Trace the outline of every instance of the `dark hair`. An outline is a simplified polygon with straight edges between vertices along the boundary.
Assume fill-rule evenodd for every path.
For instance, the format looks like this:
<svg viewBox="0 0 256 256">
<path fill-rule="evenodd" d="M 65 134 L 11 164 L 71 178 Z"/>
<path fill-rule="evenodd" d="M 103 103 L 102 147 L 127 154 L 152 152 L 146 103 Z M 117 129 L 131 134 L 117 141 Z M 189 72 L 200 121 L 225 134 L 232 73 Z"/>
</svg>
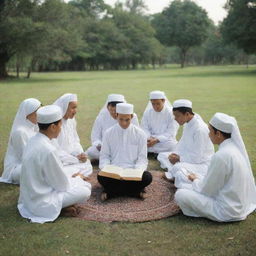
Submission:
<svg viewBox="0 0 256 256">
<path fill-rule="evenodd" d="M 176 107 L 178 108 L 173 108 L 173 111 L 178 111 L 182 113 L 183 114 L 185 114 L 187 112 L 193 115 L 194 115 L 193 110 L 192 112 L 192 108 L 186 107 Z"/>
<path fill-rule="evenodd" d="M 54 121 L 56 122 L 46 124 L 38 123 L 39 129 L 40 130 L 47 130 L 50 125 L 53 124 L 58 125 L 58 124 L 61 120 L 61 119 L 57 121 Z"/>
<path fill-rule="evenodd" d="M 107 106 L 111 105 L 113 107 L 117 107 L 115 106 L 119 103 L 124 103 L 120 101 L 111 101 L 113 102 L 108 102 Z"/>
<path fill-rule="evenodd" d="M 210 124 L 213 129 L 215 134 L 216 134 L 217 130 L 218 131 L 222 134 L 225 139 L 227 139 L 231 138 L 231 133 L 226 133 L 219 130 L 214 127 Z"/>
</svg>

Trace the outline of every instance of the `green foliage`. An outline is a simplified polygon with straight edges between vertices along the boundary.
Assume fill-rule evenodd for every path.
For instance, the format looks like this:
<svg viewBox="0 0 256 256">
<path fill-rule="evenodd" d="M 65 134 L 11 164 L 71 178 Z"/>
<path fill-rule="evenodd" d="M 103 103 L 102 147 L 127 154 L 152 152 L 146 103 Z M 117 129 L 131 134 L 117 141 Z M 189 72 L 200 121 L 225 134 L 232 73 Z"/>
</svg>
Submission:
<svg viewBox="0 0 256 256">
<path fill-rule="evenodd" d="M 168 46 L 176 46 L 180 48 L 181 60 L 181 65 L 183 68 L 186 57 L 188 50 L 192 47 L 201 45 L 207 37 L 207 30 L 210 22 L 205 11 L 193 2 L 188 0 L 184 1 L 176 0 L 171 3 L 169 7 L 164 10 L 161 14 L 156 15 L 152 22 L 156 29 L 157 33 L 157 38 L 164 44 Z"/>
<path fill-rule="evenodd" d="M 252 53 L 256 53 L 256 31 L 255 27 L 256 21 L 256 0 L 230 0 L 227 5 L 228 11 L 228 16 L 224 20 L 222 24 L 221 29 L 224 39 L 229 43 L 231 42 L 236 44 L 240 48 L 244 50 L 248 54 Z"/>
</svg>

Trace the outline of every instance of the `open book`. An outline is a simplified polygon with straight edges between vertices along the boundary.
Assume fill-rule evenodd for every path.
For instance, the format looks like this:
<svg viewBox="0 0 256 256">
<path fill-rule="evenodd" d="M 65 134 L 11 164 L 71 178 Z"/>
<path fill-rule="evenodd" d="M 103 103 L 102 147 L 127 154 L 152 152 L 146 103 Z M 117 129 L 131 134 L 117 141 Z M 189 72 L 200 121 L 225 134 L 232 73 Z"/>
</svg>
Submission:
<svg viewBox="0 0 256 256">
<path fill-rule="evenodd" d="M 144 171 L 142 169 L 124 168 L 113 165 L 106 165 L 98 174 L 98 175 L 111 178 L 122 180 L 139 181 L 143 180 L 142 179 L 142 176 Z"/>
</svg>

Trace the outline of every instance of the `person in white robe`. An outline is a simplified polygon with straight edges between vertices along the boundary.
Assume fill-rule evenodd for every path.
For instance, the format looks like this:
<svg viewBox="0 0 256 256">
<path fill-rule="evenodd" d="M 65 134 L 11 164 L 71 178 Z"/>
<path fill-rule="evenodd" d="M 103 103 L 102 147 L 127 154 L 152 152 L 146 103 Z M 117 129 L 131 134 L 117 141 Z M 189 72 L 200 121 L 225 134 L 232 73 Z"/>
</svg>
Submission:
<svg viewBox="0 0 256 256">
<path fill-rule="evenodd" d="M 211 158 L 214 153 L 214 147 L 208 135 L 209 130 L 207 125 L 200 116 L 192 111 L 192 101 L 182 99 L 180 100 L 176 100 L 173 104 L 173 112 L 176 120 L 180 125 L 184 125 L 182 136 L 175 148 L 173 152 L 168 152 L 160 153 L 157 158 L 160 162 L 162 168 L 166 168 L 168 171 L 164 174 L 166 178 L 170 180 L 174 179 L 175 185 L 178 188 L 191 188 L 192 183 L 187 176 L 189 173 L 193 173 L 197 174 L 199 178 L 203 178 L 206 174 Z"/>
<path fill-rule="evenodd" d="M 116 107 L 118 123 L 113 126 L 106 131 L 103 139 L 102 148 L 100 154 L 99 168 L 101 169 L 108 165 L 113 165 L 124 168 L 131 168 L 144 170 L 143 176 L 141 181 L 127 181 L 104 177 L 98 175 L 98 182 L 104 187 L 104 191 L 102 195 L 102 200 L 115 196 L 123 195 L 144 197 L 144 188 L 152 182 L 152 176 L 146 169 L 148 164 L 147 155 L 147 141 L 145 133 L 142 129 L 131 123 L 133 112 L 133 105 L 125 103 L 119 103 Z"/>
<path fill-rule="evenodd" d="M 87 149 L 86 153 L 91 160 L 98 160 L 99 158 L 100 152 L 101 150 L 103 137 L 106 130 L 116 124 L 117 124 L 116 108 L 116 104 L 121 103 L 125 103 L 126 101 L 123 95 L 119 94 L 109 94 L 106 103 L 99 113 L 96 119 L 92 128 L 91 136 L 91 140 L 92 146 Z M 134 113 L 132 120 L 132 124 L 139 126 L 137 115 Z"/>
<path fill-rule="evenodd" d="M 84 177 L 78 175 L 75 177 L 68 177 L 64 170 L 64 167 L 58 155 L 57 149 L 51 142 L 52 139 L 57 137 L 61 129 L 61 125 L 62 113 L 60 107 L 53 105 L 49 105 L 39 109 L 37 112 L 38 119 L 39 131 L 28 143 L 24 151 L 22 163 L 22 168 L 20 182 L 20 194 L 18 204 L 18 209 L 22 217 L 29 219 L 33 222 L 39 223 L 50 222 L 55 220 L 60 215 L 61 211 L 65 213 L 70 213 L 71 216 L 77 216 L 79 212 L 79 208 L 75 204 L 84 202 L 90 197 L 91 191 L 91 184 L 83 180 Z"/>
<path fill-rule="evenodd" d="M 8 183 L 19 184 L 20 179 L 21 165 L 22 157 L 24 149 L 29 139 L 33 136 L 38 132 L 38 128 L 37 124 L 36 113 L 37 109 L 41 106 L 41 102 L 39 100 L 32 98 L 28 98 L 21 103 L 17 112 L 11 129 L 7 150 L 4 161 L 4 168 L 3 173 L 1 178 L 0 176 L 0 182 L 4 182 Z"/>
<path fill-rule="evenodd" d="M 54 145 L 58 148 L 58 152 L 61 159 L 63 163 L 66 167 L 65 168 L 69 173 L 69 171 L 73 172 L 75 164 L 77 171 L 87 176 L 92 173 L 92 166 L 90 161 L 84 151 L 82 146 L 81 146 L 79 137 L 77 131 L 77 126 L 75 116 L 77 112 L 77 108 L 78 104 L 77 95 L 73 94 L 67 93 L 58 98 L 53 104 L 59 106 L 61 109 L 63 114 L 62 123 L 62 128 L 58 138 L 53 140 Z"/>
<path fill-rule="evenodd" d="M 165 95 L 165 93 L 161 91 L 151 91 L 149 97 L 150 101 L 147 106 L 142 118 L 141 123 L 141 127 L 147 135 L 147 140 L 148 152 L 156 153 L 172 151 L 175 147 L 177 143 L 176 136 L 179 127 L 178 123 L 174 119 L 172 111 L 172 106 L 171 104 Z"/>
<path fill-rule="evenodd" d="M 206 177 L 199 180 L 196 174 L 190 174 L 189 177 L 193 182 L 193 190 L 183 189 L 179 189 L 175 195 L 175 199 L 184 214 L 193 217 L 204 217 L 214 221 L 223 222 L 239 221 L 243 220 L 256 209 L 256 187 L 248 155 L 235 118 L 222 113 L 216 113 L 209 122 L 209 127 L 210 131 L 209 136 L 213 143 L 220 146 L 212 158 Z"/>
</svg>

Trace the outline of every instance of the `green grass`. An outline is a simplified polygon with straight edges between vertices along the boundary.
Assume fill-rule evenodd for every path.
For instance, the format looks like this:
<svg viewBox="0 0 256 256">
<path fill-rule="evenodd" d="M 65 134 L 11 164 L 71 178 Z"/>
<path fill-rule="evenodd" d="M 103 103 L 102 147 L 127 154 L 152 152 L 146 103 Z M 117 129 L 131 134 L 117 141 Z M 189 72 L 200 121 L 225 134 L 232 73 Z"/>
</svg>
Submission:
<svg viewBox="0 0 256 256">
<path fill-rule="evenodd" d="M 77 115 L 78 131 L 81 141 L 85 148 L 90 145 L 90 133 L 93 122 L 98 112 L 103 105 L 109 93 L 120 93 L 126 96 L 127 101 L 134 104 L 136 113 L 140 119 L 148 100 L 148 93 L 152 90 L 161 90 L 165 91 L 170 101 L 180 98 L 187 98 L 193 101 L 193 109 L 208 121 L 215 112 L 224 112 L 236 117 L 250 157 L 255 175 L 256 173 L 255 126 L 256 100 L 256 67 L 246 68 L 242 66 L 217 66 L 213 67 L 190 67 L 183 70 L 173 66 L 169 69 L 140 71 L 82 72 L 48 73 L 33 73 L 31 79 L 12 79 L 0 82 L 0 160 L 2 164 L 7 145 L 9 133 L 14 116 L 21 101 L 26 98 L 31 97 L 38 98 L 44 104 L 50 104 L 62 94 L 68 92 L 77 93 L 79 97 L 79 111 Z M 55 222 L 41 225 L 37 224 L 30 224 L 19 216 L 16 208 L 19 188 L 14 185 L 0 184 L 0 255 L 117 255 L 232 255 L 254 255 L 256 246 L 256 213 L 251 214 L 246 221 L 229 224 L 222 224 L 202 219 L 191 218 L 180 215 L 163 220 L 137 224 L 125 223 L 100 223 L 68 218 L 60 218 Z M 149 169 L 156 169 L 160 166 L 156 161 L 151 159 Z"/>
</svg>

